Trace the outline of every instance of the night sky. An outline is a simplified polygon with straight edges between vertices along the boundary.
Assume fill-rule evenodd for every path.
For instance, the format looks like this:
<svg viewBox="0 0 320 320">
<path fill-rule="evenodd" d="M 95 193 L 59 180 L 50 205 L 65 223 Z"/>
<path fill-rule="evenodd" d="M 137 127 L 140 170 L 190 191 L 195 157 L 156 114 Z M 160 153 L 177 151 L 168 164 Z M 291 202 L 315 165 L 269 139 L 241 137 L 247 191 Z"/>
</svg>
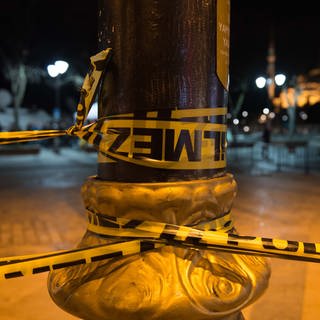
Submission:
<svg viewBox="0 0 320 320">
<path fill-rule="evenodd" d="M 274 35 L 277 59 L 276 64 L 277 71 L 290 75 L 304 73 L 320 65 L 320 41 L 319 12 L 316 6 L 317 1 L 305 0 L 298 5 L 290 0 L 271 0 L 267 1 L 255 0 L 231 0 L 230 88 L 230 92 L 236 91 L 238 85 L 245 77 L 253 87 L 255 77 L 266 72 L 266 57 L 269 39 L 272 30 Z M 25 62 L 45 69 L 46 65 L 59 58 L 69 61 L 72 69 L 83 75 L 86 73 L 89 57 L 97 52 L 97 22 L 98 0 L 83 1 L 41 0 L 2 0 L 0 4 L 0 29 L 1 49 L 8 55 L 14 58 L 17 51 L 23 49 Z M 30 102 L 36 89 L 29 86 L 29 90 L 26 96 L 26 105 Z M 0 87 L 8 86 L 0 74 Z M 46 104 L 44 97 L 41 101 L 39 93 L 37 100 L 39 104 Z M 50 96 L 50 89 L 42 89 Z"/>
<path fill-rule="evenodd" d="M 246 73 L 251 76 L 263 74 L 266 68 L 266 58 L 269 40 L 271 35 L 273 35 L 276 52 L 276 71 L 287 74 L 289 77 L 295 74 L 306 73 L 311 69 L 316 67 L 320 67 L 320 46 L 319 37 L 320 33 L 319 20 L 320 15 L 319 11 L 316 7 L 317 1 L 306 0 L 301 2 L 297 6 L 293 1 L 281 0 L 258 1 L 246 0 L 231 0 L 231 33 L 230 66 L 230 76 L 240 76 Z"/>
<path fill-rule="evenodd" d="M 297 5 L 294 1 L 282 0 L 257 1 L 249 0 L 231 0 L 231 30 L 230 53 L 230 88 L 231 98 L 234 103 L 239 95 L 239 89 L 244 81 L 248 84 L 248 90 L 245 97 L 243 108 L 252 111 L 258 115 L 266 105 L 267 97 L 266 90 L 256 89 L 255 80 L 258 76 L 266 74 L 267 60 L 266 60 L 269 42 L 272 35 L 274 40 L 276 56 L 276 73 L 283 73 L 287 76 L 288 82 L 296 75 L 308 73 L 311 69 L 320 68 L 320 43 L 319 39 L 320 31 L 319 21 L 320 13 L 316 7 L 317 1 L 308 0 L 302 1 Z M 306 108 L 311 111 L 308 121 L 319 123 L 320 119 L 319 108 Z"/>
</svg>

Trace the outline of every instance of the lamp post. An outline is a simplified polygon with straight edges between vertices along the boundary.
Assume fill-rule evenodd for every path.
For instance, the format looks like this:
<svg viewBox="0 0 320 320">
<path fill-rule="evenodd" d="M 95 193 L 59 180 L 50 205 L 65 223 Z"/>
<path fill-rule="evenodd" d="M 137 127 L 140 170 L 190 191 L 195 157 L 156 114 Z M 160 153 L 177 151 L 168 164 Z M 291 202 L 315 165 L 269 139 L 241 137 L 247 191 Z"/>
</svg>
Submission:
<svg viewBox="0 0 320 320">
<path fill-rule="evenodd" d="M 283 74 L 275 74 L 273 73 L 271 77 L 266 78 L 263 76 L 258 77 L 255 81 L 256 85 L 260 90 L 266 87 L 268 95 L 268 101 L 270 106 L 274 107 L 275 90 L 276 86 L 282 87 L 286 81 L 286 76 Z M 276 107 L 275 112 L 270 112 L 269 105 L 263 109 L 263 114 L 259 117 L 259 122 L 264 124 L 264 131 L 267 135 L 263 135 L 263 137 L 268 137 L 265 140 L 269 142 L 270 138 L 269 136 L 270 134 L 271 126 L 270 128 L 271 121 L 277 121 L 278 118 L 274 119 L 275 115 L 279 111 Z M 263 153 L 265 158 L 266 144 L 264 144 L 265 147 Z"/>
<path fill-rule="evenodd" d="M 284 85 L 286 81 L 286 77 L 284 74 L 280 73 L 278 74 L 276 74 L 273 79 L 264 77 L 265 76 L 260 76 L 256 78 L 255 83 L 257 87 L 257 88 L 261 89 L 266 88 L 268 93 L 269 102 L 272 106 L 275 95 L 275 90 L 270 90 L 270 86 L 276 86 L 280 87 Z M 270 93 L 272 91 L 273 93 L 270 97 Z"/>
<path fill-rule="evenodd" d="M 256 85 L 259 89 L 261 89 L 269 85 L 270 81 L 269 80 L 271 79 L 268 79 L 263 76 L 259 76 L 255 81 Z M 277 86 L 281 86 L 285 83 L 286 79 L 286 76 L 283 74 L 276 74 L 274 79 L 275 83 Z"/>
<path fill-rule="evenodd" d="M 61 108 L 60 104 L 61 96 L 60 92 L 62 84 L 61 79 L 61 75 L 65 73 L 68 69 L 69 68 L 69 64 L 65 61 L 61 60 L 57 60 L 54 64 L 51 64 L 47 66 L 47 71 L 49 75 L 51 78 L 55 78 L 54 86 L 55 94 L 55 102 L 53 111 L 54 125 L 58 130 L 59 128 L 59 124 L 61 117 Z M 55 152 L 59 154 L 59 138 L 55 138 L 53 141 L 53 147 Z"/>
<path fill-rule="evenodd" d="M 56 80 L 54 85 L 55 91 L 55 102 L 54 111 L 53 115 L 55 120 L 59 121 L 60 119 L 61 114 L 60 103 L 60 92 L 62 83 L 61 80 L 60 75 L 64 74 L 68 69 L 69 68 L 69 64 L 65 61 L 61 60 L 57 60 L 54 64 L 51 64 L 47 66 L 47 71 L 50 77 L 55 78 Z"/>
</svg>

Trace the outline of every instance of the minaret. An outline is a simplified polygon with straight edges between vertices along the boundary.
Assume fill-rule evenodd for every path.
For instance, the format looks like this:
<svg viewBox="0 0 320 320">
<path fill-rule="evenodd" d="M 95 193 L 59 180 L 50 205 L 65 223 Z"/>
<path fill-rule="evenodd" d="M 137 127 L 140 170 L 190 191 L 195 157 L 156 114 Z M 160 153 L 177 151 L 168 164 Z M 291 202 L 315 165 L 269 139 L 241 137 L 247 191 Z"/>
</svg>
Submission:
<svg viewBox="0 0 320 320">
<path fill-rule="evenodd" d="M 272 101 L 275 96 L 275 91 L 276 83 L 275 85 L 276 64 L 276 54 L 275 47 L 274 30 L 275 29 L 271 28 L 270 32 L 268 49 L 267 56 L 267 71 L 266 69 L 267 75 L 267 90 L 269 101 L 270 104 L 273 105 Z"/>
</svg>

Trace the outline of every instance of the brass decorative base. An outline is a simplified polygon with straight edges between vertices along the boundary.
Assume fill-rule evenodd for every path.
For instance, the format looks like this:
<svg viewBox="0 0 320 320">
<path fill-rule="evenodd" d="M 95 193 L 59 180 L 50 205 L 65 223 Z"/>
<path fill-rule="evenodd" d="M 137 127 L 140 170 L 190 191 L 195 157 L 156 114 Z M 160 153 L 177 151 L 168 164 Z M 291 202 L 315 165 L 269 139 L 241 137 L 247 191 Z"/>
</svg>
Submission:
<svg viewBox="0 0 320 320">
<path fill-rule="evenodd" d="M 241 309 L 259 297 L 267 286 L 270 270 L 264 258 L 213 251 L 187 249 L 167 246 L 151 252 L 145 252 L 140 254 L 71 267 L 51 272 L 48 279 L 48 288 L 51 296 L 57 305 L 68 312 L 83 319 L 90 320 L 102 319 L 109 320 L 144 320 L 148 319 L 161 320 L 208 320 L 216 319 L 237 320 L 242 319 Z M 91 178 L 83 185 L 82 194 L 87 209 L 103 214 L 131 219 L 158 221 L 182 225 L 193 225 L 219 217 L 230 210 L 236 193 L 236 184 L 231 174 L 212 179 L 180 182 L 152 183 L 122 183 L 105 181 Z M 80 247 L 97 244 L 117 242 L 124 240 L 117 237 L 104 237 L 87 231 L 80 243 Z"/>
</svg>

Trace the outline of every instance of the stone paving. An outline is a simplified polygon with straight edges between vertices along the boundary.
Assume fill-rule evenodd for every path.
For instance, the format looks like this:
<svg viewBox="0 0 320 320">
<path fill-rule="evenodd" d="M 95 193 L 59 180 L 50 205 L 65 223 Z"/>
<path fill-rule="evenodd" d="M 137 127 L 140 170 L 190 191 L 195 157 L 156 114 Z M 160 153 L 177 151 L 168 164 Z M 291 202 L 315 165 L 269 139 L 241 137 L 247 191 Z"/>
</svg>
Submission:
<svg viewBox="0 0 320 320">
<path fill-rule="evenodd" d="M 60 155 L 56 155 L 44 149 L 39 156 L 0 156 L 0 215 L 1 219 L 0 230 L 0 256 L 7 256 L 20 255 L 32 253 L 40 253 L 62 249 L 73 248 L 86 230 L 86 220 L 80 194 L 80 187 L 85 178 L 95 173 L 96 159 L 94 155 L 72 150 L 63 150 Z M 34 276 L 28 276 L 23 278 L 0 281 L 0 320 L 57 320 L 77 319 L 56 306 L 51 299 L 47 290 L 47 273 Z"/>
<path fill-rule="evenodd" d="M 282 239 L 315 242 L 320 241 L 319 209 L 320 205 L 320 175 L 315 173 L 308 175 L 299 172 L 297 173 L 281 173 L 259 176 L 251 176 L 240 174 L 235 176 L 238 183 L 238 195 L 235 200 L 233 210 L 236 228 L 240 234 L 260 236 Z M 269 287 L 263 296 L 256 302 L 245 310 L 246 320 L 269 320 L 274 319 L 297 320 L 311 320 L 320 319 L 320 295 L 318 294 L 320 286 L 320 264 L 271 258 L 270 262 L 272 271 Z"/>
<path fill-rule="evenodd" d="M 77 244 L 86 229 L 86 221 L 80 193 L 81 184 L 90 175 L 95 174 L 96 166 L 96 155 L 76 150 L 63 150 L 60 155 L 55 155 L 45 149 L 37 156 L 0 156 L 0 256 L 7 256 L 46 252 L 52 250 L 71 248 Z M 233 210 L 236 228 L 240 234 L 282 238 L 291 240 L 314 241 L 320 240 L 320 224 L 318 220 L 320 200 L 320 175 L 317 171 L 306 175 L 302 171 L 286 172 L 265 171 L 269 168 L 265 165 L 263 170 L 249 174 L 237 167 L 229 167 L 229 172 L 234 173 L 238 186 L 238 194 L 235 200 Z M 320 285 L 320 264 L 300 262 L 277 259 L 269 259 L 272 269 L 272 274 L 269 287 L 263 296 L 243 311 L 247 320 L 312 320 L 320 318 L 320 296 L 318 292 Z M 47 273 L 22 278 L 0 281 L 0 320 L 70 320 L 76 318 L 62 310 L 54 304 L 48 294 L 46 285 Z"/>
</svg>

